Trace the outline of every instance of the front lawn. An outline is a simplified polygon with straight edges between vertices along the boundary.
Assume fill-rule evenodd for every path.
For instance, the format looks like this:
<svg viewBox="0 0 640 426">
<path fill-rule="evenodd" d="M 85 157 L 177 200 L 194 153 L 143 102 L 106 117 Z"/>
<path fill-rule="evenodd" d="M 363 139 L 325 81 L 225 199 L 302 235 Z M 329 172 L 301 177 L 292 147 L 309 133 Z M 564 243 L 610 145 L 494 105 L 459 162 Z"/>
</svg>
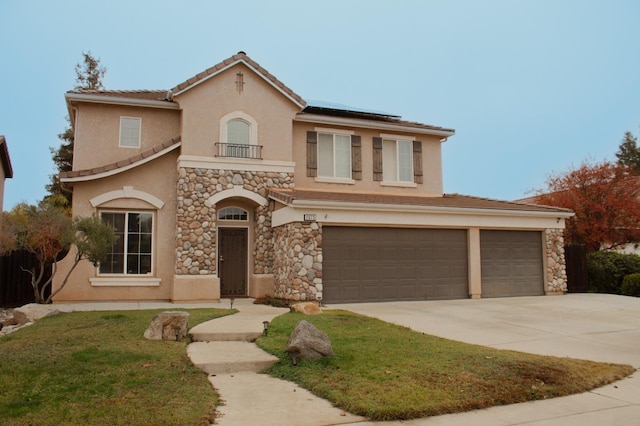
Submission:
<svg viewBox="0 0 640 426">
<path fill-rule="evenodd" d="M 311 316 L 291 313 L 275 318 L 269 326 L 268 336 L 257 339 L 259 346 L 280 358 L 279 362 L 267 371 L 273 376 L 292 381 L 349 412 L 376 420 L 401 420 L 466 411 L 494 406 L 555 397 L 588 391 L 628 376 L 635 371 L 631 366 L 536 355 L 495 349 L 453 341 L 423 334 L 378 320 L 343 311 L 327 311 L 321 315 Z M 330 337 L 336 356 L 293 366 L 283 349 L 297 322 L 303 319 L 309 321 Z"/>
<path fill-rule="evenodd" d="M 220 400 L 203 372 L 192 365 L 186 354 L 187 338 L 180 341 L 150 341 L 143 338 L 143 334 L 155 314 L 161 311 L 77 312 L 44 318 L 33 325 L 0 339 L 0 425 L 79 425 L 83 424 L 126 425 L 209 425 Z M 185 309 L 190 313 L 189 328 L 204 321 L 229 314 L 234 311 L 220 309 Z"/>
</svg>

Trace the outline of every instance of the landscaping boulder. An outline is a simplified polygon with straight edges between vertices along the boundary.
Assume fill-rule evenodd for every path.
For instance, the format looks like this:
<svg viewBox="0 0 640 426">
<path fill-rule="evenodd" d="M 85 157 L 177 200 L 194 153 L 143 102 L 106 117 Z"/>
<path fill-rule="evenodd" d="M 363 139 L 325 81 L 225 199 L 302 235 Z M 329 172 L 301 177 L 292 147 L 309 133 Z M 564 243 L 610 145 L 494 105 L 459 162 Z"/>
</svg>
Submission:
<svg viewBox="0 0 640 426">
<path fill-rule="evenodd" d="M 190 315 L 188 312 L 174 311 L 168 311 L 157 314 L 153 318 L 150 325 L 144 333 L 144 337 L 149 340 L 179 340 L 187 335 L 187 326 Z"/>
<path fill-rule="evenodd" d="M 330 340 L 326 333 L 322 332 L 313 325 L 303 319 L 296 326 L 288 341 L 285 350 L 291 358 L 294 365 L 300 360 L 314 360 L 324 356 L 333 356 L 334 354 Z"/>
<path fill-rule="evenodd" d="M 303 302 L 299 303 L 296 303 L 290 306 L 290 312 L 298 312 L 307 315 L 315 315 L 322 314 L 322 311 L 318 303 L 314 302 Z"/>
</svg>

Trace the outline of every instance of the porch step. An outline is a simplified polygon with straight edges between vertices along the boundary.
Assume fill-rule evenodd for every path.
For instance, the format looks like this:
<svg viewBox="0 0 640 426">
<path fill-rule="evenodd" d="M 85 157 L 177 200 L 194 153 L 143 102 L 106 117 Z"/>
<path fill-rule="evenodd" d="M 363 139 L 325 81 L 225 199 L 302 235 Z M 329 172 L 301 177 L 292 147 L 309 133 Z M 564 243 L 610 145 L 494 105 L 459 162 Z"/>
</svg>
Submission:
<svg viewBox="0 0 640 426">
<path fill-rule="evenodd" d="M 269 367 L 277 362 L 278 358 L 267 353 L 260 349 L 254 344 L 249 342 L 229 341 L 217 341 L 213 342 L 196 342 L 192 343 L 187 346 L 187 353 L 194 365 L 209 374 L 219 374 L 243 372 L 259 372 Z"/>
</svg>

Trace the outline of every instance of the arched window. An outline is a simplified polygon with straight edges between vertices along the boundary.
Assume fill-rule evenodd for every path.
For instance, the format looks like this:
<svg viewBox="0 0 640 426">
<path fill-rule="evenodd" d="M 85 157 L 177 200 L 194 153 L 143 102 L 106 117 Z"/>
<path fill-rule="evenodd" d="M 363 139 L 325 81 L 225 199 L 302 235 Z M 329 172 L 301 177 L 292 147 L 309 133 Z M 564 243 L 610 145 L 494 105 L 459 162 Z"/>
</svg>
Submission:
<svg viewBox="0 0 640 426">
<path fill-rule="evenodd" d="M 242 208 L 236 207 L 226 207 L 221 209 L 218 213 L 218 220 L 248 221 L 248 212 Z"/>
<path fill-rule="evenodd" d="M 250 134 L 251 128 L 249 123 L 244 120 L 240 119 L 234 119 L 227 122 L 227 138 L 226 142 L 230 144 L 241 144 L 246 145 L 250 144 Z"/>
<path fill-rule="evenodd" d="M 220 120 L 220 138 L 217 144 L 217 155 L 221 157 L 231 157 L 261 159 L 261 150 L 262 146 L 258 144 L 258 123 L 253 117 L 241 111 L 235 111 L 223 116 Z"/>
</svg>

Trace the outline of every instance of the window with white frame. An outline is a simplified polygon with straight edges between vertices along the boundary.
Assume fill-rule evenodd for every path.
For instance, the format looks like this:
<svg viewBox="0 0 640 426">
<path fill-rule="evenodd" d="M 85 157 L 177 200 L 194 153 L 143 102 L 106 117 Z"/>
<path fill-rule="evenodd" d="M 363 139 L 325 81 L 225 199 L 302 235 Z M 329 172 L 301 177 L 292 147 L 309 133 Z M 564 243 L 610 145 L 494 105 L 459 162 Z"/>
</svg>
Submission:
<svg viewBox="0 0 640 426">
<path fill-rule="evenodd" d="M 154 232 L 153 223 L 155 214 L 148 212 L 112 212 L 104 211 L 99 214 L 104 222 L 114 227 L 117 238 L 106 260 L 99 265 L 99 274 L 130 275 L 148 275 L 152 273 L 153 246 Z"/>
<path fill-rule="evenodd" d="M 409 140 L 403 140 L 383 139 L 382 155 L 383 159 L 383 180 L 391 182 L 414 182 L 413 165 L 413 141 Z"/>
<path fill-rule="evenodd" d="M 141 118 L 127 117 L 120 117 L 120 139 L 119 143 L 120 147 L 140 148 L 141 130 Z"/>
<path fill-rule="evenodd" d="M 248 214 L 247 210 L 237 207 L 226 207 L 221 209 L 218 213 L 218 219 L 221 220 L 246 221 L 248 220 Z"/>
<path fill-rule="evenodd" d="M 317 144 L 318 153 L 317 157 L 318 177 L 347 178 L 351 178 L 351 136 L 343 134 L 331 134 L 319 132 Z"/>
</svg>

